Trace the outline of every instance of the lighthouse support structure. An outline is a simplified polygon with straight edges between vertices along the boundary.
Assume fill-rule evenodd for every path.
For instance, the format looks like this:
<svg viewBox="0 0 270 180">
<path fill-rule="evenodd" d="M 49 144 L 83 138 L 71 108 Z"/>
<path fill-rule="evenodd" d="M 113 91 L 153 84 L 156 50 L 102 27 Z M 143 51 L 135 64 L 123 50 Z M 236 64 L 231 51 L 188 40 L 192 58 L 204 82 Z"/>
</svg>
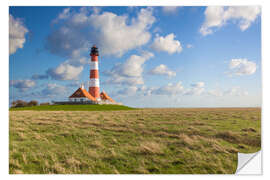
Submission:
<svg viewBox="0 0 270 180">
<path fill-rule="evenodd" d="M 91 48 L 91 52 L 90 54 L 91 58 L 90 67 L 90 77 L 89 90 L 89 94 L 93 96 L 97 101 L 100 101 L 100 95 L 99 90 L 100 92 L 99 83 L 99 79 L 98 64 L 98 60 L 99 52 L 98 54 L 98 49 L 95 45 Z"/>
</svg>

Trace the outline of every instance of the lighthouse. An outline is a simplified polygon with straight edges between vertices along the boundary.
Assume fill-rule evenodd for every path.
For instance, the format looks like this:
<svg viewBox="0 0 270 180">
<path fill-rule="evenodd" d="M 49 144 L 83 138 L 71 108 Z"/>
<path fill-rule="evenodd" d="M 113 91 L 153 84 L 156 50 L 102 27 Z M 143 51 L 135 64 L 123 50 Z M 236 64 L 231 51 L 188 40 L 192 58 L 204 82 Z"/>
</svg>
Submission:
<svg viewBox="0 0 270 180">
<path fill-rule="evenodd" d="M 91 47 L 90 57 L 91 55 L 90 70 L 90 75 L 89 90 L 89 94 L 95 98 L 98 102 L 100 100 L 100 96 L 99 89 L 100 91 L 99 84 L 99 80 L 98 63 L 98 58 L 99 54 L 98 49 L 94 44 L 92 48 Z"/>
<path fill-rule="evenodd" d="M 90 75 L 89 90 L 87 91 L 82 84 L 72 95 L 68 97 L 69 101 L 61 101 L 57 102 L 55 101 L 52 103 L 57 104 L 120 104 L 122 103 L 118 103 L 111 98 L 104 90 L 100 93 L 99 77 L 98 66 L 98 58 L 99 54 L 98 49 L 94 44 L 90 52 L 91 61 L 90 62 Z"/>
</svg>

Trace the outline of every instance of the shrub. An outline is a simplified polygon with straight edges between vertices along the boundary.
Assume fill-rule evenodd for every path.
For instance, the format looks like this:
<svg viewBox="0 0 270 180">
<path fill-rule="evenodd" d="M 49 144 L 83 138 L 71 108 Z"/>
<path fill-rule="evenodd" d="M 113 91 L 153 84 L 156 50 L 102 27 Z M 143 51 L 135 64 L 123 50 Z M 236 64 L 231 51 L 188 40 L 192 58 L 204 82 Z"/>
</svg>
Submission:
<svg viewBox="0 0 270 180">
<path fill-rule="evenodd" d="M 37 106 L 38 105 L 38 101 L 34 100 L 32 100 L 28 102 L 27 105 L 30 106 Z"/>
<path fill-rule="evenodd" d="M 45 103 L 40 103 L 40 106 L 49 105 L 51 104 L 48 102 L 43 102 Z"/>
<path fill-rule="evenodd" d="M 16 101 L 12 101 L 12 103 L 11 107 L 15 107 L 16 105 Z"/>
<path fill-rule="evenodd" d="M 27 106 L 28 103 L 26 101 L 20 100 L 16 100 L 18 101 L 13 101 L 12 103 L 12 107 L 23 107 Z"/>
<path fill-rule="evenodd" d="M 38 105 L 38 101 L 34 100 L 32 100 L 28 102 L 21 100 L 17 100 L 12 102 L 12 107 L 22 107 L 33 106 L 37 106 Z"/>
</svg>

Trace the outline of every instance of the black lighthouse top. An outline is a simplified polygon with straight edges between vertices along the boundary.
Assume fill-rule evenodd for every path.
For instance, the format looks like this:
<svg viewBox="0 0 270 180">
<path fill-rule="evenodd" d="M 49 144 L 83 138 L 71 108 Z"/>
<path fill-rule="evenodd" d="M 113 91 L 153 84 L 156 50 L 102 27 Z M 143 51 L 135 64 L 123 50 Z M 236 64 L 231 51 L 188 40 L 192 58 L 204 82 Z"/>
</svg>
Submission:
<svg viewBox="0 0 270 180">
<path fill-rule="evenodd" d="M 91 49 L 91 54 L 90 52 L 91 57 L 93 55 L 99 56 L 98 48 L 94 45 L 93 46 Z"/>
</svg>

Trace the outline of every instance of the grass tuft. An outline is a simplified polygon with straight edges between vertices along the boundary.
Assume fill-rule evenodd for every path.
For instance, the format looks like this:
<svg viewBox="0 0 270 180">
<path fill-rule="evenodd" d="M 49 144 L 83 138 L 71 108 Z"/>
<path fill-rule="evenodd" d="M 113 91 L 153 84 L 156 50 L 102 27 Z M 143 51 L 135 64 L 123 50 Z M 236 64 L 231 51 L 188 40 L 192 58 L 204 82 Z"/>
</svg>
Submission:
<svg viewBox="0 0 270 180">
<path fill-rule="evenodd" d="M 140 146 L 138 150 L 138 152 L 142 153 L 143 154 L 163 154 L 162 147 L 163 146 L 155 142 L 142 142 L 140 145 Z"/>
<path fill-rule="evenodd" d="M 237 134 L 230 131 L 225 131 L 223 132 L 217 133 L 216 136 L 218 138 L 220 138 L 226 141 L 233 143 L 239 143 L 239 136 Z"/>
</svg>

